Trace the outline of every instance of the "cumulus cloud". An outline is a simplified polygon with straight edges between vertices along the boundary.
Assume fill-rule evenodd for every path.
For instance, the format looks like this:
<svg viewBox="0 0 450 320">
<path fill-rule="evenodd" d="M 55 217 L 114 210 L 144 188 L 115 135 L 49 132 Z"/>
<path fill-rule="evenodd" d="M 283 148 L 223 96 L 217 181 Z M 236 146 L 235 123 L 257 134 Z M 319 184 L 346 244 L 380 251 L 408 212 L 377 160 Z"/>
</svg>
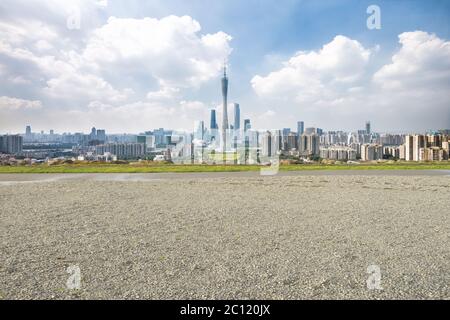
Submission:
<svg viewBox="0 0 450 320">
<path fill-rule="evenodd" d="M 159 18 L 126 18 L 110 17 L 107 10 L 113 5 L 104 0 L 34 0 L 2 0 L 0 4 L 0 94 L 2 101 L 0 112 L 0 125 L 3 130 L 22 128 L 25 124 L 50 123 L 54 129 L 75 131 L 88 124 L 99 126 L 116 131 L 139 131 L 161 126 L 191 128 L 194 120 L 209 118 L 207 106 L 218 104 L 207 91 L 213 87 L 208 82 L 217 81 L 217 99 L 220 100 L 220 83 L 218 79 L 223 62 L 232 53 L 231 36 L 219 30 L 204 32 L 199 22 L 189 16 L 170 16 Z M 400 33 L 398 49 L 393 52 L 383 52 L 383 46 L 373 48 L 341 34 L 315 50 L 297 52 L 279 67 L 278 60 L 284 53 L 266 59 L 268 73 L 253 76 L 250 84 L 256 95 L 250 94 L 241 101 L 245 111 L 257 127 L 279 127 L 292 125 L 298 120 L 329 129 L 354 128 L 367 120 L 382 123 L 386 129 L 400 128 L 425 129 L 450 126 L 450 62 L 449 41 L 423 31 Z M 80 13 L 80 29 L 67 29 L 67 18 Z M 388 61 L 379 61 L 390 54 Z M 209 102 L 201 102 L 207 95 Z M 220 105 L 217 110 L 220 118 Z"/>
<path fill-rule="evenodd" d="M 256 76 L 250 81 L 257 94 L 264 96 L 277 97 L 282 97 L 299 101 L 312 101 L 320 95 L 327 95 L 331 94 L 333 90 L 343 86 L 352 85 L 356 81 L 360 79 L 363 74 L 370 57 L 371 53 L 370 49 L 365 49 L 358 41 L 339 35 L 334 38 L 331 42 L 323 46 L 321 50 L 308 52 L 300 51 L 287 61 L 281 69 L 270 73 L 266 76 Z"/>
<path fill-rule="evenodd" d="M 189 16 L 168 16 L 160 19 L 152 18 L 133 19 L 112 17 L 102 20 L 100 12 L 108 6 L 107 1 L 36 1 L 27 6 L 25 2 L 18 0 L 13 5 L 10 0 L 6 0 L 0 7 L 12 6 L 11 14 L 7 16 L 0 13 L 0 85 L 0 95 L 18 95 L 25 100 L 37 96 L 44 104 L 48 113 L 59 114 L 66 112 L 79 115 L 85 113 L 91 117 L 93 113 L 112 112 L 107 116 L 121 116 L 120 111 L 140 108 L 148 113 L 168 114 L 164 111 L 191 112 L 184 96 L 185 92 L 199 87 L 219 75 L 223 62 L 232 51 L 230 46 L 231 36 L 221 31 L 214 33 L 202 33 L 200 23 Z M 69 30 L 66 26 L 66 20 L 75 13 L 78 9 L 81 16 L 81 29 Z M 165 125 L 155 118 L 149 120 L 144 129 Z M 134 122 L 128 122 L 124 129 L 134 127 Z M 50 116 L 43 112 L 42 117 Z"/>
<path fill-rule="evenodd" d="M 376 123 L 383 123 L 385 130 L 395 130 L 400 127 L 418 130 L 437 128 L 446 128 L 450 126 L 450 42 L 423 31 L 400 33 L 399 38 L 400 47 L 393 55 L 391 61 L 373 72 L 370 67 L 373 62 L 372 58 L 379 48 L 369 49 L 357 41 L 343 36 L 337 36 L 320 50 L 307 52 L 298 52 L 284 64 L 282 68 L 272 72 L 265 76 L 255 76 L 251 81 L 254 91 L 267 102 L 278 105 L 277 113 L 290 114 L 314 122 L 314 124 L 334 129 L 350 127 L 369 119 Z"/>
<path fill-rule="evenodd" d="M 122 19 L 111 17 L 105 25 L 95 30 L 90 38 L 82 55 L 86 61 L 93 63 L 103 70 L 111 68 L 111 65 L 123 72 L 138 67 L 140 71 L 144 70 L 155 78 L 159 84 L 165 86 L 188 87 L 197 86 L 217 75 L 225 58 L 232 52 L 229 43 L 232 37 L 222 32 L 204 35 L 199 34 L 201 27 L 197 21 L 188 16 L 170 16 L 160 19 L 145 18 L 141 19 Z"/>
<path fill-rule="evenodd" d="M 151 91 L 147 93 L 147 98 L 150 100 L 166 100 L 176 98 L 181 89 L 177 88 L 169 87 L 164 87 L 159 90 L 155 91 Z"/>
<path fill-rule="evenodd" d="M 450 69 L 450 42 L 442 40 L 435 35 L 420 31 L 406 32 L 399 35 L 400 50 L 392 56 L 392 63 L 386 65 L 374 74 L 374 81 L 384 88 L 398 90 L 406 90 L 426 88 L 440 88 L 449 89 Z"/>
<path fill-rule="evenodd" d="M 38 109 L 42 108 L 42 103 L 41 101 L 33 100 L 28 100 L 17 98 L 4 96 L 0 96 L 0 110 L 5 109 L 13 110 L 26 109 Z"/>
</svg>

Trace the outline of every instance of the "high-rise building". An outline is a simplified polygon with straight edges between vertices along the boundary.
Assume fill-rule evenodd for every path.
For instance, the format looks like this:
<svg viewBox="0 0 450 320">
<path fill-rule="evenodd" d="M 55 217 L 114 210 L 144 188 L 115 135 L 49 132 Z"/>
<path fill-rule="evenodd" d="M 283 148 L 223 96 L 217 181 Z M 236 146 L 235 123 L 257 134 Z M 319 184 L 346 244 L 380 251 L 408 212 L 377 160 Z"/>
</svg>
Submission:
<svg viewBox="0 0 450 320">
<path fill-rule="evenodd" d="M 290 132 L 287 137 L 286 140 L 286 145 L 285 149 L 289 151 L 292 150 L 297 150 L 298 148 L 298 137 L 296 133 Z"/>
<path fill-rule="evenodd" d="M 204 121 L 196 121 L 194 125 L 194 139 L 199 140 L 204 140 L 205 129 L 204 125 Z"/>
<path fill-rule="evenodd" d="M 103 129 L 98 129 L 96 133 L 97 137 L 97 140 L 102 141 L 100 142 L 105 142 L 106 140 L 106 131 Z"/>
<path fill-rule="evenodd" d="M 370 134 L 371 132 L 371 126 L 370 121 L 366 121 L 366 125 L 365 123 L 366 129 L 365 128 L 366 134 Z"/>
<path fill-rule="evenodd" d="M 250 119 L 245 119 L 244 122 L 244 131 L 247 131 L 251 129 L 251 126 Z"/>
<path fill-rule="evenodd" d="M 137 135 L 136 138 L 136 143 L 140 143 L 145 144 L 146 142 L 146 136 L 144 135 Z"/>
<path fill-rule="evenodd" d="M 312 134 L 304 134 L 299 137 L 299 147 L 300 155 L 305 156 L 318 156 L 320 153 L 320 137 L 314 133 Z"/>
<path fill-rule="evenodd" d="M 290 134 L 291 130 L 290 128 L 283 128 L 282 133 L 282 141 L 281 146 L 282 150 L 288 150 L 288 135 Z"/>
<path fill-rule="evenodd" d="M 383 148 L 381 145 L 373 144 L 363 144 L 361 147 L 361 160 L 363 161 L 367 161 L 378 160 L 383 159 Z"/>
<path fill-rule="evenodd" d="M 276 155 L 278 151 L 282 150 L 283 146 L 283 135 L 281 130 L 274 130 L 272 133 L 272 156 Z"/>
<path fill-rule="evenodd" d="M 216 111 L 215 109 L 211 109 L 210 124 L 210 128 L 211 130 L 218 129 L 218 127 L 216 115 Z"/>
<path fill-rule="evenodd" d="M 92 140 L 96 140 L 97 136 L 97 131 L 95 127 L 94 126 L 91 130 L 91 132 L 89 136 L 89 139 Z"/>
<path fill-rule="evenodd" d="M 298 121 L 297 124 L 297 133 L 299 136 L 303 134 L 304 132 L 304 122 L 302 121 Z"/>
<path fill-rule="evenodd" d="M 319 136 L 315 134 L 311 134 L 313 135 L 307 135 L 307 139 L 306 141 L 307 145 L 306 149 L 311 156 L 315 156 L 319 155 L 319 151 L 320 141 Z"/>
<path fill-rule="evenodd" d="M 304 134 L 308 135 L 315 134 L 317 131 L 318 130 L 314 127 L 307 127 L 309 128 L 305 128 L 304 133 Z"/>
<path fill-rule="evenodd" d="M 3 135 L 5 136 L 0 136 L 0 152 L 6 153 L 9 154 L 17 154 L 22 152 L 23 144 L 23 137 L 19 135 Z"/>
<path fill-rule="evenodd" d="M 261 149 L 262 154 L 260 154 L 264 157 L 271 157 L 272 155 L 273 150 L 272 149 L 273 146 L 272 135 L 270 131 L 266 131 L 266 132 L 262 134 L 261 138 L 261 142 L 262 150 Z"/>
<path fill-rule="evenodd" d="M 414 156 L 413 155 L 413 136 L 411 135 L 407 135 L 405 138 L 405 154 L 404 154 L 406 162 L 407 161 L 413 161 Z"/>
<path fill-rule="evenodd" d="M 240 107 L 238 103 L 234 103 L 234 125 L 233 127 L 236 131 L 240 130 Z"/>
<path fill-rule="evenodd" d="M 31 130 L 31 126 L 29 125 L 27 126 L 26 127 L 24 139 L 25 141 L 30 142 L 33 140 L 33 135 Z"/>
<path fill-rule="evenodd" d="M 425 148 L 426 146 L 425 136 L 423 135 L 414 135 L 413 138 L 413 161 L 419 161 L 420 159 L 420 150 L 421 148 Z"/>
<path fill-rule="evenodd" d="M 228 92 L 228 79 L 226 73 L 226 65 L 224 65 L 224 72 L 223 77 L 221 81 L 222 87 L 223 106 L 222 121 L 222 144 L 223 152 L 225 152 L 227 148 L 227 131 L 229 127 L 228 122 L 227 100 Z"/>
<path fill-rule="evenodd" d="M 107 153 L 117 156 L 118 159 L 134 159 L 139 158 L 145 156 L 146 149 L 144 143 L 110 143 L 106 144 L 95 146 L 95 151 L 97 155 L 103 155 Z"/>
<path fill-rule="evenodd" d="M 142 135 L 138 135 L 136 138 L 136 143 L 143 144 L 144 144 L 146 153 L 151 151 L 154 150 L 155 146 L 155 138 L 153 135 L 149 135 L 146 134 Z"/>
</svg>

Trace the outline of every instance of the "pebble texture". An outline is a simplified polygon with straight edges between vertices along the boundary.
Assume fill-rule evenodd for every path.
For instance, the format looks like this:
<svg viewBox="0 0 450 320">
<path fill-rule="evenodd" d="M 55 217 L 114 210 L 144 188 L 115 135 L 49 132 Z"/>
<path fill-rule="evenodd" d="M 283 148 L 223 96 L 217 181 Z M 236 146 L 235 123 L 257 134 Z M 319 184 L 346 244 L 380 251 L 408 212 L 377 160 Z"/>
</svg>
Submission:
<svg viewBox="0 0 450 320">
<path fill-rule="evenodd" d="M 197 179 L 175 179 L 148 181 L 99 181 L 81 180 L 2 184 L 0 190 L 0 298 L 5 299 L 341 299 L 412 299 L 450 299 L 450 177 L 400 176 L 282 176 L 278 177 L 238 177 Z M 381 270 L 381 290 L 369 290 L 366 283 L 368 265 L 378 265 Z M 72 265 L 80 266 L 81 273 L 81 289 L 70 290 L 65 286 L 69 275 L 65 270 Z"/>
</svg>

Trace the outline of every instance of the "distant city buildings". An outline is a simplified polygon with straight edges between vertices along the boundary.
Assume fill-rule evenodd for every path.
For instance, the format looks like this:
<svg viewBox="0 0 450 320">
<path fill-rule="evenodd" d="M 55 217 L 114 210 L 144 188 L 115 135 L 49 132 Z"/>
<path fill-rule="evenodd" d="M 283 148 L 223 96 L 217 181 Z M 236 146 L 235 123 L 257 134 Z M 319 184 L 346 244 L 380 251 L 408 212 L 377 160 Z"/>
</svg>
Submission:
<svg viewBox="0 0 450 320">
<path fill-rule="evenodd" d="M 389 160 L 422 161 L 443 161 L 449 159 L 449 137 L 445 130 L 433 133 L 405 135 L 399 134 L 379 134 L 371 131 L 370 126 L 356 132 L 328 131 L 313 127 L 303 129 L 304 123 L 297 122 L 297 132 L 293 132 L 290 128 L 260 131 L 251 129 L 250 119 L 244 119 L 243 125 L 237 124 L 241 110 L 235 106 L 232 130 L 226 130 L 227 147 L 225 156 L 227 162 L 245 164 L 270 162 L 273 157 L 281 157 L 293 159 L 305 159 L 341 161 L 372 161 Z M 186 163 L 219 163 L 223 161 L 222 146 L 215 112 L 211 112 L 211 120 L 209 129 L 202 120 L 196 121 L 192 132 L 178 132 L 161 128 L 136 135 L 130 134 L 107 134 L 105 130 L 92 128 L 89 134 L 77 133 L 72 134 L 68 133 L 59 134 L 51 130 L 49 134 L 41 132 L 33 133 L 30 126 L 26 126 L 24 135 L 0 135 L 0 153 L 23 157 L 42 159 L 56 157 L 74 157 L 99 161 L 111 161 L 111 159 L 151 159 L 160 154 L 166 159 Z M 303 134 L 297 134 L 303 130 Z"/>
<path fill-rule="evenodd" d="M 229 128 L 228 119 L 228 111 L 227 107 L 228 101 L 228 80 L 226 72 L 226 66 L 224 66 L 224 72 L 223 77 L 221 80 L 222 96 L 223 100 L 222 113 L 222 128 L 221 137 L 222 151 L 224 159 L 224 163 L 226 161 L 226 157 L 225 154 L 227 150 L 228 143 L 228 139 L 227 138 Z"/>
<path fill-rule="evenodd" d="M 297 133 L 299 136 L 303 134 L 304 132 L 304 122 L 302 121 L 298 121 L 297 124 Z"/>
<path fill-rule="evenodd" d="M 219 128 L 217 122 L 216 114 L 216 110 L 214 109 L 211 110 L 210 123 L 210 129 L 213 130 L 217 130 Z"/>
<path fill-rule="evenodd" d="M 245 119 L 244 122 L 244 131 L 247 131 L 251 129 L 251 124 L 250 119 Z"/>
<path fill-rule="evenodd" d="M 299 155 L 305 157 L 315 157 L 319 156 L 320 152 L 320 139 L 318 135 L 314 133 L 314 131 L 316 130 L 310 131 L 306 131 L 305 129 L 305 134 L 301 135 L 299 141 L 298 145 L 299 149 Z M 313 132 L 313 133 L 306 133 L 308 132 Z"/>
<path fill-rule="evenodd" d="M 104 154 L 115 155 L 119 159 L 134 159 L 142 157 L 146 154 L 145 145 L 144 143 L 107 143 L 109 144 L 99 145 L 95 147 L 95 154 L 98 155 L 106 155 Z"/>
<path fill-rule="evenodd" d="M 233 129 L 236 131 L 240 130 L 240 107 L 238 103 L 234 103 L 234 122 Z"/>
<path fill-rule="evenodd" d="M 366 124 L 366 131 L 365 129 L 366 134 L 370 135 L 371 133 L 371 125 L 370 121 L 367 121 Z"/>
<path fill-rule="evenodd" d="M 327 159 L 339 161 L 353 161 L 357 160 L 357 151 L 349 147 L 341 146 L 335 146 L 333 147 L 329 147 L 321 148 L 320 151 L 320 158 L 325 159 Z"/>
<path fill-rule="evenodd" d="M 0 136 L 0 150 L 1 154 L 32 158 L 45 159 L 54 157 L 100 161 L 139 159 L 162 159 L 179 163 L 211 163 L 266 164 L 272 162 L 275 157 L 292 160 L 368 161 L 394 160 L 417 161 L 443 161 L 449 159 L 449 141 L 450 129 L 436 131 L 425 134 L 408 134 L 377 133 L 372 130 L 370 121 L 366 121 L 364 128 L 354 132 L 336 131 L 325 131 L 320 128 L 310 126 L 305 128 L 305 121 L 297 121 L 297 132 L 293 131 L 289 128 L 266 130 L 253 130 L 251 124 L 251 119 L 245 118 L 241 127 L 241 106 L 237 103 L 233 103 L 233 116 L 231 126 L 228 120 L 228 79 L 225 65 L 221 79 L 222 99 L 222 126 L 218 125 L 216 109 L 211 109 L 209 128 L 202 119 L 195 122 L 193 128 L 187 132 L 161 128 L 137 134 L 109 134 L 103 129 L 92 127 L 88 135 L 81 132 L 58 134 L 52 129 L 48 135 L 44 130 L 34 134 L 30 125 L 26 126 L 24 134 Z"/>
<path fill-rule="evenodd" d="M 408 161 L 441 161 L 449 159 L 449 136 L 440 134 L 430 134 L 426 135 L 407 135 L 405 138 L 405 143 L 401 147 L 400 155 L 400 159 Z"/>
<path fill-rule="evenodd" d="M 379 160 L 383 159 L 383 148 L 381 145 L 375 144 L 363 144 L 361 147 L 361 160 L 364 161 L 368 161 Z"/>
<path fill-rule="evenodd" d="M 4 136 L 0 136 L 0 152 L 10 154 L 18 154 L 22 153 L 23 147 L 23 137 L 19 135 L 2 135 Z"/>
</svg>

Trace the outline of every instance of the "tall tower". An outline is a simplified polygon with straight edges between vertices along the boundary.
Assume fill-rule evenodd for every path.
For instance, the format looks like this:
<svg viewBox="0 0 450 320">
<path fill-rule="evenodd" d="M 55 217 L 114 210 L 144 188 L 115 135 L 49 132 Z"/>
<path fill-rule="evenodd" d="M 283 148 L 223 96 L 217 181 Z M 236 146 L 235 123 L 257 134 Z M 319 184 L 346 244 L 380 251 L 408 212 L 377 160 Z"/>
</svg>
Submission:
<svg viewBox="0 0 450 320">
<path fill-rule="evenodd" d="M 226 66 L 224 63 L 224 73 L 223 77 L 221 81 L 222 87 L 223 104 L 222 125 L 222 134 L 223 152 L 225 152 L 227 148 L 227 130 L 229 129 L 228 120 L 227 102 L 228 88 L 228 79 L 226 73 Z M 224 155 L 224 160 L 225 158 L 225 153 Z"/>
</svg>

